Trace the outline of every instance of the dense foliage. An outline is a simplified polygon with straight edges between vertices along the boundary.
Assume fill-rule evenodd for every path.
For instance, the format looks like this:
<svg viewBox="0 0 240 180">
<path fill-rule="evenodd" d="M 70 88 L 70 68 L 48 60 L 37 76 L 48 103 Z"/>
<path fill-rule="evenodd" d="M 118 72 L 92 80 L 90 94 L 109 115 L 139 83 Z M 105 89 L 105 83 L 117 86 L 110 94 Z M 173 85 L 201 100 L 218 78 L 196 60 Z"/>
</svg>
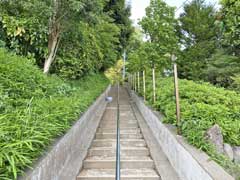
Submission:
<svg viewBox="0 0 240 180">
<path fill-rule="evenodd" d="M 223 88 L 218 88 L 208 83 L 200 82 L 197 83 L 189 80 L 179 80 L 180 101 L 181 111 L 181 121 L 180 126 L 182 134 L 190 144 L 206 152 L 216 161 L 223 166 L 236 177 L 240 177 L 240 167 L 232 162 L 222 155 L 217 153 L 211 144 L 206 139 L 205 132 L 215 124 L 220 126 L 224 139 L 224 143 L 228 143 L 233 146 L 240 146 L 240 115 L 239 111 L 240 107 L 240 95 L 234 91 L 226 90 Z M 152 100 L 153 93 L 151 72 L 147 71 L 146 92 L 146 100 L 148 104 L 164 114 L 163 122 L 176 125 L 176 111 L 173 77 L 163 78 L 158 77 L 156 80 L 157 84 L 157 100 L 154 104 Z M 143 85 L 138 92 L 142 95 L 143 93 Z M 141 78 L 140 82 L 142 82 Z"/>
<path fill-rule="evenodd" d="M 121 55 L 126 48 L 127 48 L 129 40 L 131 36 L 133 31 L 132 24 L 131 20 L 129 18 L 131 14 L 131 8 L 129 4 L 127 4 L 125 0 L 109 0 L 109 3 L 106 5 L 104 10 L 110 14 L 110 16 L 119 27 L 120 28 L 119 41 L 119 47 L 118 45 L 119 54 Z"/>
<path fill-rule="evenodd" d="M 151 0 L 149 6 L 146 10 L 146 16 L 140 22 L 141 27 L 146 36 L 146 41 L 140 41 L 136 38 L 130 41 L 130 51 L 128 57 L 128 69 L 131 74 L 144 71 L 147 76 L 147 102 L 158 110 L 164 113 L 166 117 L 165 122 L 176 125 L 176 110 L 172 74 L 173 76 L 172 60 L 174 60 L 171 55 L 175 54 L 177 57 L 176 63 L 178 66 L 180 92 L 181 120 L 180 128 L 189 143 L 207 152 L 216 161 L 228 169 L 231 165 L 236 171 L 238 177 L 240 172 L 239 167 L 222 155 L 216 152 L 210 143 L 204 137 L 205 131 L 217 123 L 223 132 L 224 142 L 234 146 L 240 146 L 240 115 L 239 111 L 240 107 L 240 98 L 239 94 L 240 84 L 239 67 L 240 69 L 239 43 L 240 39 L 239 32 L 239 1 L 231 0 L 221 0 L 221 9 L 217 9 L 211 4 L 207 4 L 205 0 L 197 0 L 187 1 L 183 6 L 184 11 L 181 13 L 179 18 L 175 18 L 174 13 L 175 9 L 166 4 L 163 0 Z M 154 97 L 152 75 L 152 68 L 155 68 L 156 86 L 156 100 L 154 104 Z M 218 86 L 236 90 L 235 91 L 227 90 Z"/>
<path fill-rule="evenodd" d="M 15 54 L 23 56 L 15 56 L 0 48 L 0 168 L 0 179 L 14 179 L 35 161 L 49 144 L 57 137 L 63 134 L 79 116 L 102 91 L 107 86 L 108 82 L 104 76 L 96 73 L 102 72 L 114 65 L 127 47 L 130 36 L 132 32 L 132 28 L 130 18 L 130 6 L 126 5 L 124 0 L 119 1 L 103 0 L 70 0 L 66 2 L 65 0 L 30 0 L 26 1 L 22 0 L 17 1 L 12 0 L 8 1 L 0 1 L 0 47 L 8 50 Z M 43 69 L 44 73 L 55 74 L 48 77 L 44 75 L 39 69 Z"/>
<path fill-rule="evenodd" d="M 240 144 L 240 120 L 239 122 L 240 116 L 239 110 L 240 106 L 240 97 L 237 93 L 233 91 L 229 91 L 222 88 L 217 88 L 209 84 L 205 83 L 196 83 L 192 81 L 184 80 L 179 80 L 180 94 L 181 116 L 181 127 L 183 134 L 187 138 L 189 142 L 199 148 L 206 150 L 204 137 L 205 131 L 214 125 L 214 124 L 218 124 L 223 132 L 224 142 L 234 145 L 239 146 Z M 174 124 L 176 123 L 175 106 L 174 87 L 172 78 L 161 78 L 157 80 L 157 102 L 153 106 L 162 112 L 166 115 L 165 122 Z M 152 95 L 152 85 L 151 81 L 148 81 L 148 99 L 151 99 Z"/>
<path fill-rule="evenodd" d="M 91 72 L 103 71 L 113 65 L 122 53 L 123 49 L 127 46 L 132 30 L 130 18 L 130 7 L 125 4 L 124 0 L 120 1 L 96 0 L 71 0 L 66 3 L 65 0 L 46 0 L 40 1 L 36 0 L 30 1 L 10 1 L 0 1 L 0 42 L 7 48 L 18 54 L 30 57 L 34 57 L 40 68 L 44 68 L 45 73 L 51 72 L 71 79 L 77 79 Z"/>
<path fill-rule="evenodd" d="M 162 69 L 168 65 L 169 65 L 169 58 L 167 55 L 175 52 L 178 50 L 177 41 L 176 31 L 175 27 L 177 22 L 175 18 L 174 17 L 174 8 L 167 5 L 164 1 L 160 0 L 154 0 L 156 1 L 151 1 L 149 7 L 146 8 L 146 16 L 141 20 L 140 24 L 143 29 L 144 33 L 148 36 L 148 41 L 151 43 L 146 43 L 144 48 L 146 51 L 148 55 L 147 60 L 148 58 L 148 62 L 147 64 L 151 67 L 156 66 L 154 67 L 162 68 Z"/>
<path fill-rule="evenodd" d="M 222 86 L 228 88 L 232 88 L 233 83 L 237 84 L 231 76 L 238 76 L 236 72 L 240 66 L 239 43 L 240 41 L 239 23 L 240 19 L 239 8 L 239 1 L 231 0 L 221 0 L 221 7 L 218 11 L 212 4 L 207 4 L 205 0 L 194 0 L 184 5 L 184 12 L 180 15 L 179 20 L 178 32 L 179 32 L 180 43 L 183 49 L 179 55 L 179 61 L 178 59 L 180 77 L 195 80 L 203 80 L 208 81 L 218 86 Z M 220 67 L 220 72 L 216 72 L 216 67 Z"/>
<path fill-rule="evenodd" d="M 194 0 L 184 6 L 184 12 L 180 15 L 179 20 L 179 35 L 181 44 L 184 48 L 179 55 L 178 63 L 179 65 L 179 71 L 180 77 L 191 79 L 198 80 L 203 78 L 203 72 L 207 65 L 207 58 L 210 58 L 214 51 L 216 47 L 216 29 L 214 25 L 215 19 L 215 11 L 213 5 L 208 5 L 202 0 Z"/>
<path fill-rule="evenodd" d="M 221 8 L 222 18 L 224 25 L 224 31 L 222 41 L 223 46 L 229 50 L 229 52 L 234 54 L 235 55 L 240 56 L 240 23 L 239 25 L 240 19 L 240 2 L 237 0 L 221 0 L 222 10 Z"/>
<path fill-rule="evenodd" d="M 211 58 L 207 59 L 208 63 L 206 68 L 204 69 L 203 74 L 205 78 L 204 79 L 210 82 L 215 85 L 233 89 L 238 90 L 237 88 L 232 85 L 236 84 L 240 85 L 234 78 L 238 74 L 240 70 L 240 65 L 239 67 L 240 62 L 240 58 L 239 58 L 236 56 L 226 54 L 223 50 L 219 50 L 214 54 L 213 54 Z"/>
<path fill-rule="evenodd" d="M 108 82 L 103 75 L 93 75 L 85 77 L 80 80 L 65 82 L 57 77 L 50 77 L 45 75 L 36 67 L 32 63 L 29 59 L 23 58 L 10 54 L 4 50 L 0 49 L 0 109 L 0 179 L 15 179 L 41 155 L 48 146 L 55 138 L 64 134 L 72 125 L 76 120 L 105 88 Z"/>
<path fill-rule="evenodd" d="M 177 20 L 174 16 L 175 8 L 170 7 L 162 0 L 152 0 L 149 6 L 146 10 L 146 16 L 139 22 L 146 36 L 146 42 L 135 44 L 131 44 L 129 59 L 131 63 L 130 70 L 139 70 L 148 67 L 153 67 L 153 65 L 159 69 L 169 71 L 170 66 L 170 54 L 175 53 L 177 56 L 178 70 L 180 78 L 184 78 L 192 80 L 202 80 L 210 82 L 215 85 L 227 88 L 233 88 L 237 86 L 238 81 L 234 81 L 239 77 L 238 73 L 240 65 L 240 58 L 238 48 L 240 39 L 239 32 L 239 15 L 238 11 L 239 7 L 239 2 L 230 0 L 222 1 L 222 5 L 221 9 L 217 10 L 214 5 L 206 3 L 204 0 L 193 0 L 184 4 L 184 11 Z"/>
</svg>

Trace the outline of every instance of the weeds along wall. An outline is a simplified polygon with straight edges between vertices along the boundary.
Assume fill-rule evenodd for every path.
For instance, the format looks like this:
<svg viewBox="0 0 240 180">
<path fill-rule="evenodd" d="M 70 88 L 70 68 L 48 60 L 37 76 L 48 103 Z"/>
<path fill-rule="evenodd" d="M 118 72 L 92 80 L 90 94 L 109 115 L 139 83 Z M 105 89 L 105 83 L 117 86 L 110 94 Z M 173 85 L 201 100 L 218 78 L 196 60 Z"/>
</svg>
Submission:
<svg viewBox="0 0 240 180">
<path fill-rule="evenodd" d="M 17 179 L 18 175 L 22 173 L 27 167 L 31 167 L 33 163 L 37 160 L 48 146 L 58 137 L 62 136 L 89 106 L 103 91 L 109 83 L 103 74 L 95 74 L 87 76 L 79 80 L 66 82 L 55 76 L 46 76 L 29 60 L 12 54 L 2 49 L 0 49 L 0 124 L 0 179 Z"/>
</svg>

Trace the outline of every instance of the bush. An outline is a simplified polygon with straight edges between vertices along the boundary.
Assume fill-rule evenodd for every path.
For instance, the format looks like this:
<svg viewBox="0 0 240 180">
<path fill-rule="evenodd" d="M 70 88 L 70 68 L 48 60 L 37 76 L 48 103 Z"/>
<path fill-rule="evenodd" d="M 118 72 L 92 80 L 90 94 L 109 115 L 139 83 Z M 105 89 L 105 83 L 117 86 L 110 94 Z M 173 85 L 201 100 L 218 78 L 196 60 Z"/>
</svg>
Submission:
<svg viewBox="0 0 240 180">
<path fill-rule="evenodd" d="M 87 108 L 106 87 L 108 82 L 104 75 L 98 74 L 89 76 L 77 81 L 65 82 L 59 78 L 45 75 L 28 60 L 8 53 L 0 48 L 0 179 L 17 179 L 18 175 L 23 173 L 26 168 L 31 166 L 54 140 L 56 138 L 64 134 Z"/>
<path fill-rule="evenodd" d="M 239 113 L 240 105 L 240 95 L 233 91 L 226 90 L 223 88 L 218 88 L 211 85 L 207 83 L 196 83 L 192 81 L 186 80 L 179 80 L 179 84 L 181 112 L 181 126 L 184 137 L 185 136 L 189 139 L 190 143 L 195 145 L 199 148 L 201 146 L 200 142 L 204 140 L 204 132 L 215 124 L 218 124 L 223 132 L 224 142 L 234 145 L 239 146 L 240 144 L 240 111 Z M 157 89 L 157 96 L 158 100 L 154 105 L 157 109 L 162 111 L 166 115 L 165 122 L 171 123 L 175 123 L 175 102 L 173 81 L 172 78 L 162 78 L 158 80 Z M 196 138 L 202 140 L 200 141 L 196 141 Z M 152 88 L 148 85 L 148 89 Z"/>
<path fill-rule="evenodd" d="M 207 142 L 204 135 L 207 130 L 215 124 L 219 125 L 222 131 L 225 143 L 228 143 L 233 146 L 240 146 L 240 95 L 234 91 L 226 90 L 223 88 L 218 88 L 210 84 L 201 82 L 197 83 L 189 80 L 179 80 L 179 87 L 181 111 L 181 122 L 180 127 L 183 135 L 189 143 L 206 152 L 210 155 L 210 157 L 227 169 L 232 174 L 237 177 L 240 177 L 240 167 L 222 155 L 217 153 L 211 144 Z M 147 103 L 151 105 L 159 111 L 165 114 L 164 122 L 176 125 L 176 118 L 175 111 L 176 113 L 173 78 L 157 78 L 157 93 L 156 91 L 157 100 L 154 105 L 152 101 L 152 81 L 149 76 L 147 79 Z"/>
</svg>

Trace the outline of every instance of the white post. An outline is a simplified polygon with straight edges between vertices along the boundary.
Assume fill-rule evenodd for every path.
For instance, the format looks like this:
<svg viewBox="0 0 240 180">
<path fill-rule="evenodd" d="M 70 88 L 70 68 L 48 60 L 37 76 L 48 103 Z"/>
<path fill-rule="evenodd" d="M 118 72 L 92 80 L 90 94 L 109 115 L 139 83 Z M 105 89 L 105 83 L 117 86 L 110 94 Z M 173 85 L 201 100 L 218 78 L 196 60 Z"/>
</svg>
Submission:
<svg viewBox="0 0 240 180">
<path fill-rule="evenodd" d="M 138 74 L 134 73 L 135 85 L 135 89 L 134 87 L 136 93 L 137 89 L 137 75 Z"/>
<path fill-rule="evenodd" d="M 145 78 L 145 71 L 143 71 L 143 91 L 144 101 L 146 101 L 146 91 Z"/>
<path fill-rule="evenodd" d="M 139 72 L 137 73 L 138 79 L 138 92 L 140 92 L 140 73 Z"/>
<path fill-rule="evenodd" d="M 130 74 L 130 87 L 132 90 L 132 74 Z"/>
<path fill-rule="evenodd" d="M 123 68 L 123 76 L 122 74 L 123 81 L 125 79 L 126 73 L 126 50 L 124 50 L 123 57 L 123 63 L 124 61 Z"/>
<path fill-rule="evenodd" d="M 128 86 L 129 84 L 131 88 L 131 76 L 132 75 L 128 74 Z"/>
<path fill-rule="evenodd" d="M 156 87 L 155 74 L 155 67 L 153 67 L 152 70 L 152 75 L 153 89 L 153 103 L 157 102 L 156 101 Z"/>
<path fill-rule="evenodd" d="M 132 90 L 134 90 L 134 74 L 132 74 Z"/>
</svg>

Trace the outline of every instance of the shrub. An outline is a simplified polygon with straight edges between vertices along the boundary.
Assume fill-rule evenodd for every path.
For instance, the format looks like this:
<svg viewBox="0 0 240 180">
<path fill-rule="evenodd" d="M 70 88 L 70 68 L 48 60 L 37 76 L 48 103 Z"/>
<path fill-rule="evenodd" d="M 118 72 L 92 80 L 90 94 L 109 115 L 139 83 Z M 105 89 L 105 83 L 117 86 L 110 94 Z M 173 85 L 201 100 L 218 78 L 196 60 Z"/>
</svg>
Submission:
<svg viewBox="0 0 240 180">
<path fill-rule="evenodd" d="M 240 95 L 233 91 L 226 90 L 223 88 L 218 88 L 206 83 L 201 82 L 197 83 L 187 80 L 179 80 L 179 84 L 181 112 L 181 126 L 184 137 L 185 136 L 189 139 L 190 143 L 200 147 L 201 145 L 199 141 L 196 141 L 196 138 L 203 140 L 205 131 L 215 124 L 218 124 L 221 128 L 225 142 L 230 144 L 240 146 L 240 111 L 239 113 L 240 105 Z M 173 82 L 172 78 L 162 78 L 158 80 L 157 89 L 157 96 L 158 100 L 154 106 L 158 109 L 162 111 L 166 115 L 165 122 L 171 123 L 175 123 L 175 99 L 174 95 Z"/>
<path fill-rule="evenodd" d="M 208 142 L 206 140 L 204 135 L 207 130 L 215 124 L 219 125 L 223 134 L 224 142 L 234 146 L 240 146 L 240 95 L 234 91 L 226 90 L 223 88 L 218 88 L 208 83 L 198 82 L 199 83 L 187 80 L 179 80 L 179 86 L 181 113 L 181 122 L 180 127 L 183 135 L 189 143 L 209 154 L 211 158 L 223 166 L 234 176 L 240 178 L 240 167 L 232 162 L 224 156 L 217 153 L 213 146 Z M 160 111 L 165 115 L 164 122 L 176 125 L 176 116 L 175 114 L 176 110 L 173 79 L 172 77 L 166 78 L 157 78 L 156 82 L 157 90 L 156 94 L 157 100 L 154 105 L 152 101 L 152 82 L 151 77 L 147 77 L 147 103 L 151 105 L 159 111 Z"/>
</svg>

